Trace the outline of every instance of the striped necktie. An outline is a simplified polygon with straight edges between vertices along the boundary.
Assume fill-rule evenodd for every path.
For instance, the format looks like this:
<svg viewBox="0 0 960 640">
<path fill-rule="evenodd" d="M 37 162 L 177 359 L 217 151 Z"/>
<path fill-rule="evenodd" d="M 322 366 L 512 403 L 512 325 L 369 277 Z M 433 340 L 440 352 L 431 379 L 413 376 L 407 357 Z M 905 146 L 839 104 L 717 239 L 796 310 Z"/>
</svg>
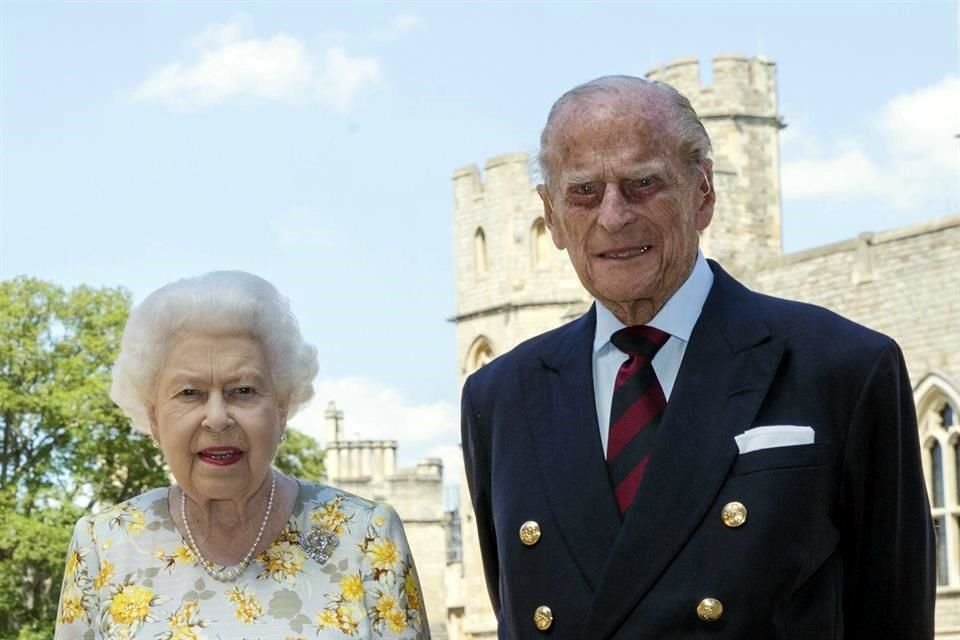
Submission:
<svg viewBox="0 0 960 640">
<path fill-rule="evenodd" d="M 652 366 L 653 357 L 669 338 L 669 334 L 655 328 L 641 325 L 628 327 L 615 332 L 611 337 L 611 343 L 630 357 L 621 365 L 616 378 L 611 408 L 607 450 L 607 467 L 621 514 L 625 513 L 631 504 L 643 477 L 666 401 L 663 391 Z"/>
</svg>

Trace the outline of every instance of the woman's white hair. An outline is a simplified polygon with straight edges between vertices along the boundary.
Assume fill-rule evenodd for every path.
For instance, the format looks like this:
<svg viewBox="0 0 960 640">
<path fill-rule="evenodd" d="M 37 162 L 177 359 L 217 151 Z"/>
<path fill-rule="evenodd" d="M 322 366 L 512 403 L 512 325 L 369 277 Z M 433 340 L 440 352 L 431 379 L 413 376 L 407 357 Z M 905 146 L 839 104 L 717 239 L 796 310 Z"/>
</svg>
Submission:
<svg viewBox="0 0 960 640">
<path fill-rule="evenodd" d="M 149 408 L 155 400 L 155 387 L 159 371 L 170 348 L 177 339 L 185 335 L 235 333 L 248 334 L 259 342 L 264 350 L 276 390 L 287 417 L 292 417 L 313 395 L 312 382 L 318 371 L 316 347 L 304 342 L 296 319 L 291 312 L 288 300 L 269 282 L 255 275 L 240 271 L 217 271 L 171 283 L 155 291 L 131 312 L 124 330 L 119 354 L 113 366 L 110 397 L 131 420 L 135 430 L 150 434 Z"/>
</svg>

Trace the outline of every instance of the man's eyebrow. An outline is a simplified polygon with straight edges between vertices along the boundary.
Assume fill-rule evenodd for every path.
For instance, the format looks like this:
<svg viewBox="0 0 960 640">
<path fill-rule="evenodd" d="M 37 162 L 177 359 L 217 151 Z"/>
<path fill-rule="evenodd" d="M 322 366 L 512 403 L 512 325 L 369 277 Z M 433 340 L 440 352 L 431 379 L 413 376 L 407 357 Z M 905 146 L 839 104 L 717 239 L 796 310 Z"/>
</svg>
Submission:
<svg viewBox="0 0 960 640">
<path fill-rule="evenodd" d="M 641 162 L 628 168 L 620 174 L 620 179 L 634 179 L 648 177 L 655 174 L 662 173 L 666 170 L 667 166 L 662 160 L 651 160 L 649 161 Z M 578 171 L 568 171 L 562 176 L 563 184 L 569 186 L 575 186 L 603 179 L 596 172 Z"/>
</svg>

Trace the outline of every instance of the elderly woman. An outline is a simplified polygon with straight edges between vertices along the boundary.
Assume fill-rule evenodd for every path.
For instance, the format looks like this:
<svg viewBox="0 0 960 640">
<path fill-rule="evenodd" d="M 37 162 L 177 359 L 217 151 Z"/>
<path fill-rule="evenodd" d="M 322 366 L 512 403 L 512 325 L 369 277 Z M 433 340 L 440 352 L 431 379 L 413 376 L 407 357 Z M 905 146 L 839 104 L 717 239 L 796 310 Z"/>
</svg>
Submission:
<svg viewBox="0 0 960 640">
<path fill-rule="evenodd" d="M 176 485 L 153 490 L 79 521 L 69 550 L 55 636 L 59 639 L 227 639 L 356 638 L 423 639 L 429 636 L 419 582 L 400 520 L 392 509 L 322 485 L 298 481 L 271 468 L 288 421 L 310 398 L 317 369 L 315 348 L 305 343 L 285 299 L 265 280 L 243 272 L 217 272 L 167 285 L 150 295 L 129 317 L 113 372 L 112 399 L 126 412 L 136 429 L 151 435 L 169 467 Z"/>
</svg>

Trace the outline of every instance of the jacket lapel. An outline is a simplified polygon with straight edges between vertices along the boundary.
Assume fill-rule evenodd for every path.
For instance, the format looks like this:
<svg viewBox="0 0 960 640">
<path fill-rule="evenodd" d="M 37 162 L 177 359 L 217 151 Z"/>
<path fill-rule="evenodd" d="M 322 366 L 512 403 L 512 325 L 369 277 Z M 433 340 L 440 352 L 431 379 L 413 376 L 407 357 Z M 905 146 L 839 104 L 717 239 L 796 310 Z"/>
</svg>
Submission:
<svg viewBox="0 0 960 640">
<path fill-rule="evenodd" d="M 783 349 L 782 342 L 772 339 L 766 326 L 750 314 L 750 293 L 714 264 L 715 281 L 686 350 L 660 429 L 647 472 L 607 560 L 583 634 L 583 639 L 596 640 L 612 636 L 685 545 L 712 505 L 738 453 L 733 437 L 749 427 L 778 368 Z"/>
<path fill-rule="evenodd" d="M 526 422 L 529 426 L 547 500 L 560 529 L 560 533 L 591 589 L 596 589 L 604 566 L 621 526 L 620 516 L 608 478 L 597 423 L 592 370 L 592 348 L 595 326 L 595 310 L 591 310 L 559 333 L 558 342 L 543 350 L 541 357 L 524 368 L 521 377 Z"/>
</svg>

